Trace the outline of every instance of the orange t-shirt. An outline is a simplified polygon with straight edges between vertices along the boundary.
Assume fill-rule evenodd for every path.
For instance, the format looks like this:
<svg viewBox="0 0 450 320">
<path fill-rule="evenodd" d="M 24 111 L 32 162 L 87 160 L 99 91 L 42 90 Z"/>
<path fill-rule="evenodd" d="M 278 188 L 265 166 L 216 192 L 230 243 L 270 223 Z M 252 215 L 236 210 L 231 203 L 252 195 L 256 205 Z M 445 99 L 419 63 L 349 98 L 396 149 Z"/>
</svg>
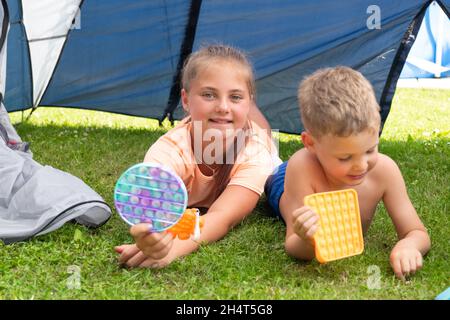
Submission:
<svg viewBox="0 0 450 320">
<path fill-rule="evenodd" d="M 162 164 L 169 167 L 177 173 L 186 186 L 188 193 L 188 206 L 201 207 L 210 207 L 215 200 L 215 175 L 209 176 L 204 175 L 200 170 L 197 163 L 191 143 L 191 122 L 182 121 L 181 123 L 162 136 L 150 147 L 145 157 L 144 162 L 152 162 Z M 250 132 L 250 136 L 246 145 L 237 156 L 230 174 L 230 179 L 227 185 L 238 185 L 249 189 L 261 195 L 264 189 L 264 185 L 266 180 L 278 163 L 275 159 L 277 153 L 271 137 L 253 121 L 249 121 Z"/>
</svg>

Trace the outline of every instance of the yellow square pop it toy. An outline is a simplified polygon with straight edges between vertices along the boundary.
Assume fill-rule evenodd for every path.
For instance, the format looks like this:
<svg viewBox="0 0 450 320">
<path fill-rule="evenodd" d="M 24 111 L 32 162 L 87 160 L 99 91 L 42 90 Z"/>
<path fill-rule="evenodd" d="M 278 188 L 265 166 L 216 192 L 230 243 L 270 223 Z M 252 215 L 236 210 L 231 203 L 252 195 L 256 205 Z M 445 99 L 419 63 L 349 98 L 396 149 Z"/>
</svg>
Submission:
<svg viewBox="0 0 450 320">
<path fill-rule="evenodd" d="M 304 204 L 312 208 L 320 217 L 320 226 L 314 236 L 316 258 L 320 263 L 324 263 L 335 260 L 360 254 L 363 252 L 364 245 L 359 207 L 357 194 L 354 189 L 347 189 L 336 191 L 312 194 L 305 197 Z"/>
</svg>

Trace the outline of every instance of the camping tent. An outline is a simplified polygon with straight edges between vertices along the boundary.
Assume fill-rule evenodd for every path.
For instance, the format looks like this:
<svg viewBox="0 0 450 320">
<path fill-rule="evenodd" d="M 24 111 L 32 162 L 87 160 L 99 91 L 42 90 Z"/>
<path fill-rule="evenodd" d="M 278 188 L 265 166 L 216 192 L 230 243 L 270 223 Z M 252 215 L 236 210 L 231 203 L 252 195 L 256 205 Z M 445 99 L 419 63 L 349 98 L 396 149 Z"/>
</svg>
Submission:
<svg viewBox="0 0 450 320">
<path fill-rule="evenodd" d="M 428 8 L 418 33 L 414 44 L 411 49 L 401 74 L 399 78 L 429 78 L 433 77 L 437 78 L 450 77 L 450 21 L 442 9 L 437 2 L 433 2 Z"/>
<path fill-rule="evenodd" d="M 183 61 L 191 51 L 208 42 L 220 42 L 234 45 L 247 51 L 254 64 L 257 80 L 257 103 L 274 128 L 286 132 L 299 133 L 301 128 L 296 95 L 298 83 L 304 76 L 321 67 L 340 65 L 346 65 L 361 71 L 372 83 L 380 103 L 383 122 L 387 117 L 399 76 L 430 1 L 418 0 L 371 0 L 325 1 L 289 0 L 280 1 L 260 0 L 237 1 L 232 0 L 200 1 L 173 0 L 167 1 L 127 0 L 0 0 L 3 6 L 8 5 L 10 30 L 7 45 L 5 103 L 8 111 L 15 111 L 40 106 L 60 106 L 99 110 L 154 118 L 162 120 L 167 116 L 172 120 L 182 116 L 179 100 L 179 74 Z M 449 18 L 450 0 L 436 1 Z"/>
<path fill-rule="evenodd" d="M 32 155 L 27 143 L 22 141 L 11 123 L 0 96 L 0 240 L 6 243 L 21 241 L 50 232 L 60 227 L 66 222 L 74 220 L 81 224 L 92 227 L 98 227 L 107 222 L 111 215 L 111 210 L 106 202 L 93 190 L 77 177 L 49 166 L 42 165 L 32 159 Z M 5 79 L 5 67 L 6 40 L 10 15 L 6 8 L 6 0 L 0 0 L 0 93 L 4 91 Z M 11 25 L 11 30 L 16 26 Z"/>
</svg>

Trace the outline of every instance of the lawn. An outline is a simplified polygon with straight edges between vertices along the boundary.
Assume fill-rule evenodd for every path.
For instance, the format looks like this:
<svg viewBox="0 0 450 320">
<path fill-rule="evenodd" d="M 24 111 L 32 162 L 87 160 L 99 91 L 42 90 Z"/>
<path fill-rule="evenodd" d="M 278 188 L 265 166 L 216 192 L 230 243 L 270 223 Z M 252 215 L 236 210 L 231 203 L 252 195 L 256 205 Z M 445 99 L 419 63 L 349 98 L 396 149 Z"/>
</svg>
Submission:
<svg viewBox="0 0 450 320">
<path fill-rule="evenodd" d="M 399 89 L 381 138 L 380 151 L 396 160 L 402 171 L 412 200 L 432 239 L 432 249 L 425 259 L 423 269 L 405 283 L 395 278 L 389 264 L 390 250 L 396 242 L 396 234 L 383 206 L 379 206 L 373 223 L 365 239 L 365 249 L 362 255 L 321 265 L 316 261 L 309 263 L 298 262 L 287 256 L 283 248 L 284 224 L 267 216 L 267 207 L 263 196 L 254 212 L 225 238 L 217 243 L 201 247 L 197 253 L 176 261 L 163 270 L 134 269 L 130 270 L 119 267 L 113 246 L 131 242 L 127 226 L 114 211 L 108 223 L 98 229 L 91 229 L 75 224 L 67 224 L 52 233 L 25 242 L 8 245 L 0 244 L 0 299 L 432 299 L 450 285 L 449 245 L 450 165 L 450 90 Z M 22 122 L 22 115 L 19 111 L 10 115 L 24 141 L 30 141 L 35 160 L 78 176 L 94 189 L 113 207 L 113 189 L 117 178 L 129 166 L 142 160 L 147 149 L 155 140 L 170 128 L 169 123 L 159 128 L 158 121 L 99 112 L 57 108 L 39 108 L 27 122 Z M 298 136 L 282 134 L 280 138 L 280 154 L 285 161 L 301 146 Z"/>
</svg>

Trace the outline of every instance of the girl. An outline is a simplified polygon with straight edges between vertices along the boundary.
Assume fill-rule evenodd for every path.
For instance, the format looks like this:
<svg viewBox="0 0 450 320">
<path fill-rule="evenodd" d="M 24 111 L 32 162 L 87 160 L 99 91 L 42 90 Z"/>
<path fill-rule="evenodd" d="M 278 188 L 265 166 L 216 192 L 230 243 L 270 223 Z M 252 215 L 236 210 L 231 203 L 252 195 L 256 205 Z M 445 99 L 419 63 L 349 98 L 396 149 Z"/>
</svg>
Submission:
<svg viewBox="0 0 450 320">
<path fill-rule="evenodd" d="M 188 191 L 188 207 L 207 208 L 200 241 L 173 239 L 169 233 L 149 233 L 149 224 L 139 224 L 132 227 L 130 232 L 136 242 L 132 245 L 124 245 L 114 248 L 120 254 L 119 262 L 130 267 L 145 267 L 160 268 L 166 266 L 177 258 L 188 254 L 198 249 L 201 242 L 208 243 L 221 239 L 237 224 L 253 211 L 263 190 L 266 179 L 281 161 L 277 156 L 276 149 L 272 142 L 270 127 L 255 105 L 255 84 L 251 65 L 243 53 L 234 48 L 221 45 L 204 47 L 190 56 L 183 67 L 181 97 L 183 109 L 190 115 L 176 127 L 157 140 L 147 152 L 144 162 L 156 162 L 170 167 L 181 177 Z"/>
</svg>

